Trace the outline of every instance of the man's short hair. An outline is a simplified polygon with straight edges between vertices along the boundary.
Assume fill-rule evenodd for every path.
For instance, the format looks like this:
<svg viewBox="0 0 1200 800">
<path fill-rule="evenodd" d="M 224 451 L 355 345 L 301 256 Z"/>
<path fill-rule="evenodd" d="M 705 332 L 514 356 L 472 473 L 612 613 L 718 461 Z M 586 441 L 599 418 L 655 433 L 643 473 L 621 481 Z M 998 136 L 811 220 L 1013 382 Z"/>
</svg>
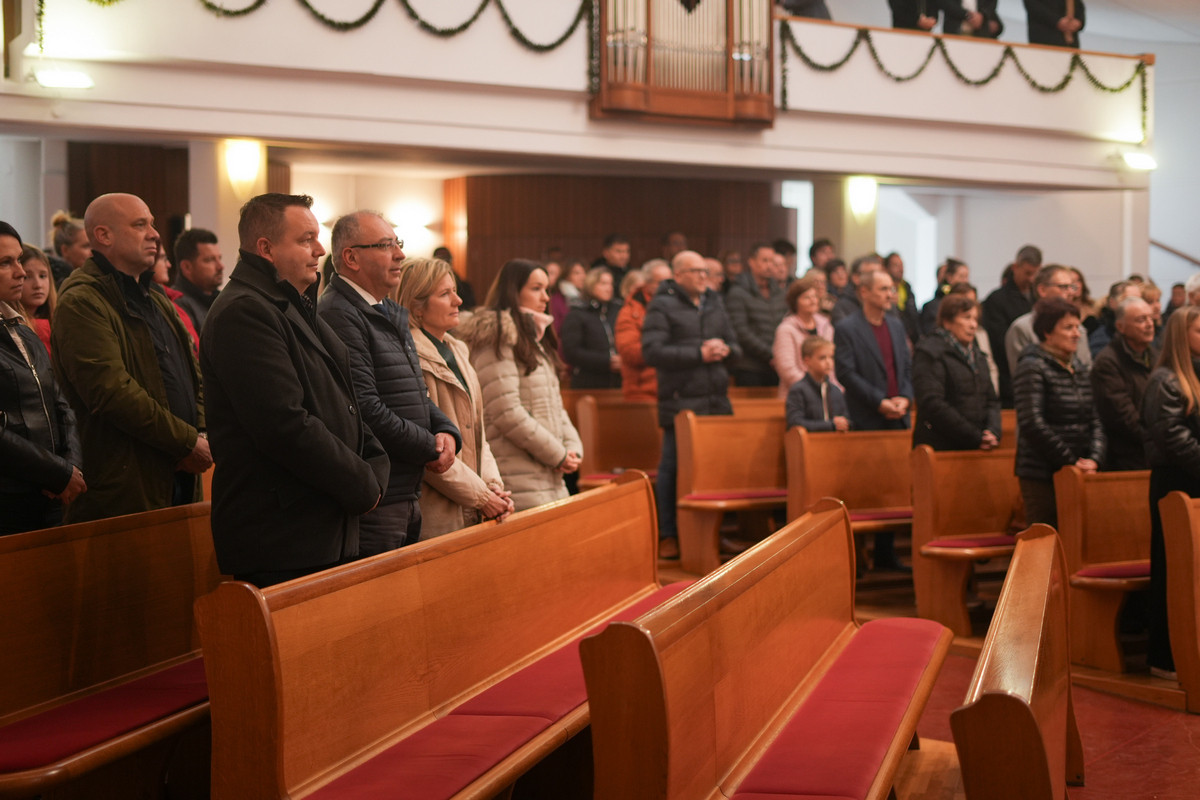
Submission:
<svg viewBox="0 0 1200 800">
<path fill-rule="evenodd" d="M 254 253 L 258 239 L 263 238 L 273 241 L 277 240 L 283 233 L 287 208 L 296 206 L 312 209 L 313 199 L 310 195 L 295 195 L 279 193 L 267 193 L 252 198 L 241 208 L 238 230 L 241 249 Z"/>
<path fill-rule="evenodd" d="M 862 267 L 867 264 L 877 264 L 882 268 L 884 264 L 882 257 L 876 253 L 869 253 L 856 258 L 853 262 L 850 269 L 850 275 L 855 276 L 860 275 L 862 271 Z"/>
<path fill-rule="evenodd" d="M 14 238 L 18 241 L 19 245 L 24 246 L 24 244 L 19 234 L 13 226 L 9 223 L 4 221 L 0 221 L 0 236 L 10 236 Z"/>
<path fill-rule="evenodd" d="M 1024 245 L 1017 253 L 1015 260 L 1018 263 L 1025 263 L 1037 267 L 1041 267 L 1043 260 L 1043 256 L 1041 251 L 1038 247 L 1031 245 Z"/>
<path fill-rule="evenodd" d="M 1069 268 L 1056 264 L 1049 264 L 1039 269 L 1034 278 L 1034 283 L 1035 289 L 1048 286 L 1055 280 L 1056 275 L 1060 272 L 1069 272 Z"/>
<path fill-rule="evenodd" d="M 602 244 L 602 249 L 607 249 L 618 244 L 628 244 L 630 243 L 628 238 L 621 234 L 615 233 L 610 233 L 604 237 Z"/>
<path fill-rule="evenodd" d="M 1130 280 L 1119 280 L 1110 285 L 1107 297 L 1110 302 L 1115 301 L 1119 298 L 1132 286 L 1141 286 L 1137 282 Z"/>
<path fill-rule="evenodd" d="M 776 252 L 774 246 L 770 243 L 764 241 L 760 241 L 753 244 L 748 251 L 748 257 L 753 258 L 757 258 L 760 251 L 764 249 L 770 250 L 773 254 Z"/>
<path fill-rule="evenodd" d="M 892 280 L 891 275 L 882 269 L 878 270 L 873 270 L 860 274 L 859 278 L 858 287 L 861 290 L 870 290 L 874 288 L 874 284 L 884 276 L 890 281 Z"/>
<path fill-rule="evenodd" d="M 342 216 L 335 223 L 331 233 L 331 248 L 332 263 L 335 270 L 340 273 L 343 266 L 341 255 L 345 247 L 349 245 L 360 236 L 361 230 L 360 218 L 368 214 L 383 219 L 383 215 L 377 211 L 362 209 Z"/>
<path fill-rule="evenodd" d="M 816 253 L 823 248 L 828 247 L 832 248 L 833 246 L 831 240 L 824 238 L 819 238 L 813 242 L 808 251 L 810 263 L 814 261 Z"/>
<path fill-rule="evenodd" d="M 1140 303 L 1146 304 L 1148 308 L 1150 304 L 1140 297 L 1126 297 L 1118 303 L 1114 311 L 1114 321 L 1119 322 L 1124 318 L 1129 307 L 1135 304 Z"/>
<path fill-rule="evenodd" d="M 822 337 L 813 335 L 814 336 L 807 336 L 802 343 L 801 348 L 801 358 L 808 358 L 818 351 L 824 348 L 835 348 L 834 343 Z"/>
<path fill-rule="evenodd" d="M 640 271 L 647 280 L 652 279 L 654 270 L 659 267 L 664 267 L 671 268 L 671 264 L 663 258 L 654 258 L 647 261 L 641 266 Z"/>
<path fill-rule="evenodd" d="M 452 264 L 452 254 L 448 247 L 444 246 L 440 246 L 434 249 L 432 256 L 435 259 L 439 259 Z"/>
<path fill-rule="evenodd" d="M 193 261 L 197 258 L 200 244 L 206 244 L 217 245 L 218 241 L 216 234 L 210 230 L 198 228 L 192 228 L 182 232 L 176 239 L 174 245 L 175 264 L 177 265 L 183 261 Z"/>
<path fill-rule="evenodd" d="M 786 257 L 795 255 L 798 252 L 796 246 L 790 241 L 786 239 L 777 239 L 771 244 L 777 254 L 782 255 Z"/>
</svg>

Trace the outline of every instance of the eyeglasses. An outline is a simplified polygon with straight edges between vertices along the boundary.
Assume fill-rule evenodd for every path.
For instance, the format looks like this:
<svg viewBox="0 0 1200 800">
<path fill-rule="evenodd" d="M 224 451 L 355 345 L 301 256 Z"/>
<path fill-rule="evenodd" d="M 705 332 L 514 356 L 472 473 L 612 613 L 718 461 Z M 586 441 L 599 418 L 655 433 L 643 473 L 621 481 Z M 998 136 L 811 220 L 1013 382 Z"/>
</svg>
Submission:
<svg viewBox="0 0 1200 800">
<path fill-rule="evenodd" d="M 351 249 L 374 249 L 384 251 L 392 249 L 404 249 L 404 239 L 390 239 L 384 241 L 375 243 L 350 245 Z"/>
</svg>

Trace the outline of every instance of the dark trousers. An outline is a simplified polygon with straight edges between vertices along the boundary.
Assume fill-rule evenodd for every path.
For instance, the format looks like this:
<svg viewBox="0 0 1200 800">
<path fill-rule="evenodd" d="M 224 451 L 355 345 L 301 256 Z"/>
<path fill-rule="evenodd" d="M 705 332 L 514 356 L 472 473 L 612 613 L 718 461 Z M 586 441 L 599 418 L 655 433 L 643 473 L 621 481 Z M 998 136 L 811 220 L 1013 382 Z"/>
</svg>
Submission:
<svg viewBox="0 0 1200 800">
<path fill-rule="evenodd" d="M 779 377 L 774 371 L 769 369 L 765 370 L 748 370 L 744 369 L 734 370 L 733 375 L 735 384 L 740 387 L 770 387 L 779 385 Z"/>
<path fill-rule="evenodd" d="M 1029 526 L 1040 522 L 1057 528 L 1057 512 L 1056 499 L 1053 481 L 1019 478 L 1019 484 L 1025 507 L 1026 522 Z"/>
<path fill-rule="evenodd" d="M 662 446 L 655 486 L 655 492 L 660 539 L 677 538 L 676 513 L 677 459 L 675 431 L 673 426 L 662 428 Z"/>
<path fill-rule="evenodd" d="M 60 501 L 47 498 L 38 491 L 18 494 L 0 494 L 0 536 L 59 526 L 62 521 L 62 505 Z"/>
<path fill-rule="evenodd" d="M 264 588 L 332 568 L 346 562 L 337 562 L 329 564 L 313 567 L 283 570 L 263 571 L 233 575 L 235 580 L 246 582 L 260 588 Z"/>
<path fill-rule="evenodd" d="M 420 537 L 422 519 L 418 500 L 401 500 L 382 505 L 359 518 L 359 557 L 363 558 L 396 549 L 419 541 Z"/>
</svg>

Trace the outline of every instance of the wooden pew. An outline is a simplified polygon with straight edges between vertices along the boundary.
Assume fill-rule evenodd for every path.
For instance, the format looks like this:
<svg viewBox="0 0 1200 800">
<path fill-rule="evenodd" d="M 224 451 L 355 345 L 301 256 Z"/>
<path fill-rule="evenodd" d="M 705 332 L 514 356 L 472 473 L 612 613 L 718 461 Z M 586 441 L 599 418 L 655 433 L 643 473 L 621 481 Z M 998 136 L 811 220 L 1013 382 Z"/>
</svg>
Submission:
<svg viewBox="0 0 1200 800">
<path fill-rule="evenodd" d="M 914 742 L 916 726 L 951 641 L 951 632 L 934 622 L 911 619 L 878 620 L 859 626 L 854 617 L 855 571 L 850 523 L 842 504 L 828 499 L 671 600 L 630 622 L 613 623 L 580 644 L 591 708 L 597 800 L 697 800 L 701 798 L 888 797 L 899 761 Z"/>
<path fill-rule="evenodd" d="M 1200 548 L 1197 543 L 1200 532 L 1200 500 L 1192 498 L 1180 491 L 1170 493 L 1158 502 L 1163 525 L 1167 572 L 1168 621 L 1171 645 L 1178 681 L 1186 696 L 1187 711 L 1200 714 L 1200 600 Z"/>
<path fill-rule="evenodd" d="M 208 702 L 192 610 L 193 600 L 215 587 L 219 580 L 209 523 L 209 503 L 203 503 L 0 537 L 0 639 L 5 653 L 0 658 L 0 798 L 70 795 L 76 797 L 162 797 L 169 759 L 183 757 L 201 761 L 206 770 Z"/>
<path fill-rule="evenodd" d="M 1071 654 L 1073 663 L 1116 672 L 1124 672 L 1124 660 L 1119 638 L 1119 616 L 1129 592 L 1149 587 L 1149 546 L 1150 540 L 1149 471 L 1112 472 L 1086 474 L 1071 465 L 1058 471 L 1054 478 L 1059 527 L 1070 578 L 1070 608 Z"/>
<path fill-rule="evenodd" d="M 785 416 L 785 404 L 783 399 L 772 397 L 768 398 L 731 396 L 730 400 L 734 416 L 760 418 L 770 418 L 780 416 Z"/>
<path fill-rule="evenodd" d="M 782 441 L 786 423 L 781 408 L 779 416 L 698 416 L 691 411 L 677 413 L 675 424 L 678 466 L 677 481 L 677 525 L 682 568 L 694 574 L 705 574 L 719 566 L 719 530 L 725 512 L 769 511 L 784 508 L 787 496 Z"/>
<path fill-rule="evenodd" d="M 380 796 L 485 798 L 495 796 L 588 725 L 589 713 L 576 644 L 579 638 L 611 618 L 634 618 L 680 587 L 660 589 L 657 578 L 657 541 L 652 486 L 644 475 L 629 472 L 617 482 L 574 497 L 388 553 L 262 590 L 244 583 L 227 582 L 196 604 L 211 696 L 214 743 L 212 770 L 214 800 L 303 797 L 322 799 L 348 797 L 373 785 Z M 590 758 L 565 770 L 586 785 L 559 789 L 557 797 L 590 796 Z"/>
<path fill-rule="evenodd" d="M 1015 409 L 1001 409 L 1001 435 L 1000 444 L 998 449 L 1005 450 L 1016 450 L 1017 435 L 1016 416 Z"/>
<path fill-rule="evenodd" d="M 584 397 L 589 396 L 599 399 L 609 400 L 618 402 L 622 400 L 622 393 L 620 389 L 572 389 L 564 388 L 560 390 L 564 408 L 578 431 L 579 423 L 577 409 L 579 401 Z"/>
<path fill-rule="evenodd" d="M 972 628 L 966 605 L 966 593 L 976 560 L 1006 557 L 1012 554 L 1016 542 L 1011 534 L 1014 511 L 1020 500 L 1019 484 L 1014 474 L 1014 450 L 972 451 L 935 451 L 926 444 L 912 450 L 913 510 L 912 541 L 914 580 L 918 616 L 939 621 L 960 636 L 972 636 Z"/>
<path fill-rule="evenodd" d="M 732 401 L 743 399 L 767 399 L 778 398 L 778 387 L 742 387 L 734 385 L 730 385 L 727 390 L 728 395 Z"/>
<path fill-rule="evenodd" d="M 631 469 L 638 469 L 653 475 L 659 461 L 661 446 L 661 429 L 658 425 L 657 402 L 631 402 L 619 397 L 586 395 L 578 399 L 576 407 L 577 425 L 584 453 L 580 469 L 579 487 L 582 491 L 610 482 L 621 472 Z"/>
<path fill-rule="evenodd" d="M 787 515 L 791 520 L 822 497 L 836 497 L 847 505 L 855 535 L 907 530 L 912 522 L 911 478 L 909 463 L 911 430 L 831 432 L 811 433 L 799 427 L 787 431 L 785 438 L 787 465 Z M 865 567 L 863 553 L 859 549 L 859 566 Z"/>
<path fill-rule="evenodd" d="M 1066 797 L 1066 785 L 1083 785 L 1084 769 L 1082 745 L 1075 718 L 1071 689 L 1066 584 L 1067 570 L 1058 538 L 1051 527 L 1037 524 L 1021 535 L 963 706 L 950 715 L 967 800 L 1061 800 Z"/>
</svg>

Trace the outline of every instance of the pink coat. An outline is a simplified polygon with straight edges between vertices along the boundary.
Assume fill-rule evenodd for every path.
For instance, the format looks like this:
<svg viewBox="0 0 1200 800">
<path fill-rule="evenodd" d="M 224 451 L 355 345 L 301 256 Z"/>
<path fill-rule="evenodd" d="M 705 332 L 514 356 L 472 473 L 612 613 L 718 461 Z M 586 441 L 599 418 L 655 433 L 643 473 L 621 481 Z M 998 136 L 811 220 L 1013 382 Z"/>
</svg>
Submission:
<svg viewBox="0 0 1200 800">
<path fill-rule="evenodd" d="M 773 348 L 774 367 L 780 379 L 779 388 L 779 397 L 786 397 L 789 389 L 793 384 L 803 378 L 807 371 L 801 358 L 801 347 L 807 335 L 798 318 L 794 313 L 785 317 L 776 330 Z M 829 318 L 819 313 L 814 315 L 815 327 L 818 336 L 832 342 L 834 337 L 834 328 Z M 841 388 L 835 374 L 831 372 L 830 379 Z"/>
</svg>

